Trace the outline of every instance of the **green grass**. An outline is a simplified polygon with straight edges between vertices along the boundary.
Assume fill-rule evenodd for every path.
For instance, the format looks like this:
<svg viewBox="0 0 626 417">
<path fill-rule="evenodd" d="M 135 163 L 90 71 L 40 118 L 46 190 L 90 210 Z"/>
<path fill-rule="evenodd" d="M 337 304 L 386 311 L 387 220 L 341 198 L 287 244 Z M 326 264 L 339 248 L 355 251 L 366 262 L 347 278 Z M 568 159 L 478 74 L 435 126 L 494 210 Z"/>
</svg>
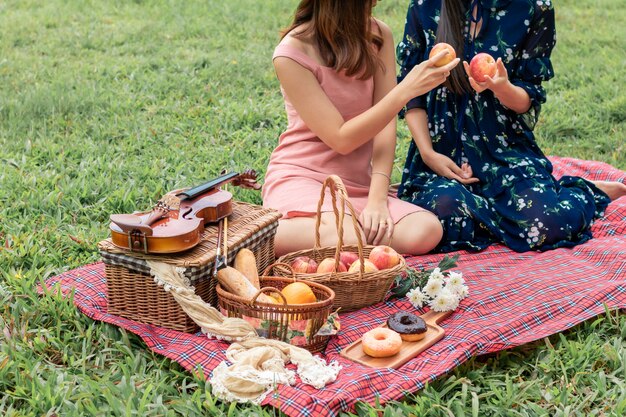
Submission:
<svg viewBox="0 0 626 417">
<path fill-rule="evenodd" d="M 93 321 L 75 310 L 71 301 L 57 295 L 37 296 L 35 286 L 48 277 L 99 259 L 95 244 L 108 235 L 108 215 L 147 208 L 165 192 L 213 177 L 222 169 L 263 171 L 287 119 L 270 60 L 280 27 L 286 25 L 297 1 L 262 0 L 60 1 L 9 0 L 0 3 L 0 353 L 0 414 L 8 416 L 151 415 L 277 415 L 277 410 L 216 402 L 205 379 L 148 350 L 140 338 L 116 327 Z M 566 333 L 494 355 L 474 358 L 410 398 L 384 406 L 384 415 L 496 416 L 617 416 L 626 414 L 626 318 L 609 312 Z M 625 68 L 626 10 L 620 0 L 563 0 L 556 3 L 558 40 L 553 59 L 557 76 L 546 85 L 549 97 L 536 132 L 540 144 L 548 154 L 602 160 L 626 170 L 626 123 Z M 393 28 L 396 41 L 401 36 L 407 0 L 383 0 L 375 12 Z M 396 167 L 397 180 L 409 139 L 408 130 L 401 124 Z M 237 199 L 260 203 L 259 193 L 235 190 Z M 360 415 L 376 415 L 376 409 L 364 407 Z"/>
</svg>

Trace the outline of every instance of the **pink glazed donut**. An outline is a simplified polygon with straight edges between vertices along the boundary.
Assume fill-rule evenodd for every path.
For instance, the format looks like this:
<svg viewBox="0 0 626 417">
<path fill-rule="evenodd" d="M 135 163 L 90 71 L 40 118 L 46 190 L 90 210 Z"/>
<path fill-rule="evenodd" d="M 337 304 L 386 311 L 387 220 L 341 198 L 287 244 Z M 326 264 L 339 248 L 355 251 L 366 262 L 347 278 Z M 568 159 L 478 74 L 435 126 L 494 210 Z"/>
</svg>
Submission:
<svg viewBox="0 0 626 417">
<path fill-rule="evenodd" d="M 378 327 L 367 332 L 362 336 L 362 348 L 365 354 L 372 357 L 379 358 L 393 356 L 399 352 L 402 344 L 402 338 L 398 333 L 390 329 Z"/>
</svg>

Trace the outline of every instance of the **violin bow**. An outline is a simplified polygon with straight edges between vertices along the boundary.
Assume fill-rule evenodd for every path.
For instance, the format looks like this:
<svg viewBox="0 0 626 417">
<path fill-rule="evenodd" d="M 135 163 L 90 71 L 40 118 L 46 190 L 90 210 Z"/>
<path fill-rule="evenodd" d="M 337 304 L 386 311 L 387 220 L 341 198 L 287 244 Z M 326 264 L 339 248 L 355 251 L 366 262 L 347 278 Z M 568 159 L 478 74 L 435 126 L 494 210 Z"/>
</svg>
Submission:
<svg viewBox="0 0 626 417">
<path fill-rule="evenodd" d="M 212 273 L 212 277 L 216 277 L 218 271 L 226 266 L 225 259 L 221 252 L 222 246 L 222 238 L 225 218 L 218 221 L 218 229 L 216 249 L 216 254 Z"/>
<path fill-rule="evenodd" d="M 218 221 L 218 233 L 216 247 L 216 254 L 212 276 L 215 277 L 218 271 L 223 268 L 227 266 L 228 259 L 227 258 L 228 227 L 228 215 Z M 226 192 L 226 189 L 228 184 L 226 183 L 223 187 Z M 223 170 L 222 175 L 227 174 Z M 222 244 L 223 246 L 223 252 L 222 249 Z"/>
</svg>

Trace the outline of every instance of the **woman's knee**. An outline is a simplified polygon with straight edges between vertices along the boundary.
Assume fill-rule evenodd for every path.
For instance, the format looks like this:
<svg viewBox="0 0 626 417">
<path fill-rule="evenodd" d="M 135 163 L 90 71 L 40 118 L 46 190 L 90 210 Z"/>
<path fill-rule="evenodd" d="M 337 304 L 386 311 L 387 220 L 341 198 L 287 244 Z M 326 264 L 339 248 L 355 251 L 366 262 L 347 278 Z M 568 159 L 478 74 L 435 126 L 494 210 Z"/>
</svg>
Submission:
<svg viewBox="0 0 626 417">
<path fill-rule="evenodd" d="M 443 229 L 438 217 L 427 211 L 422 211 L 407 216 L 400 220 L 395 226 L 393 237 L 392 246 L 399 252 L 413 255 L 417 255 L 427 253 L 436 247 L 439 243 L 443 235 Z"/>
</svg>

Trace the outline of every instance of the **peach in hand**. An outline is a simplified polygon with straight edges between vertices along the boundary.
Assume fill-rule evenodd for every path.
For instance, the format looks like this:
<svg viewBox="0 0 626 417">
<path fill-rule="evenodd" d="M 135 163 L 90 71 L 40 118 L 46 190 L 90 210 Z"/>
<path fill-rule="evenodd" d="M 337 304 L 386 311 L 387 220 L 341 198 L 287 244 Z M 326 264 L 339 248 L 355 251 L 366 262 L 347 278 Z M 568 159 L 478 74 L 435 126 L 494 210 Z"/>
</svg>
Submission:
<svg viewBox="0 0 626 417">
<path fill-rule="evenodd" d="M 445 65 L 453 61 L 456 57 L 456 53 L 453 47 L 447 43 L 441 42 L 434 45 L 430 52 L 429 57 L 430 58 L 445 50 L 449 53 L 438 60 L 434 64 L 437 68 Z"/>
<path fill-rule="evenodd" d="M 380 245 L 373 248 L 369 254 L 368 259 L 380 270 L 391 268 L 397 265 L 400 261 L 400 255 L 392 248 L 388 246 L 384 245 Z"/>
<path fill-rule="evenodd" d="M 469 69 L 470 75 L 474 80 L 481 83 L 486 81 L 487 77 L 493 78 L 496 74 L 497 69 L 496 60 L 490 55 L 486 53 L 479 53 L 473 57 L 469 65 Z"/>
</svg>

